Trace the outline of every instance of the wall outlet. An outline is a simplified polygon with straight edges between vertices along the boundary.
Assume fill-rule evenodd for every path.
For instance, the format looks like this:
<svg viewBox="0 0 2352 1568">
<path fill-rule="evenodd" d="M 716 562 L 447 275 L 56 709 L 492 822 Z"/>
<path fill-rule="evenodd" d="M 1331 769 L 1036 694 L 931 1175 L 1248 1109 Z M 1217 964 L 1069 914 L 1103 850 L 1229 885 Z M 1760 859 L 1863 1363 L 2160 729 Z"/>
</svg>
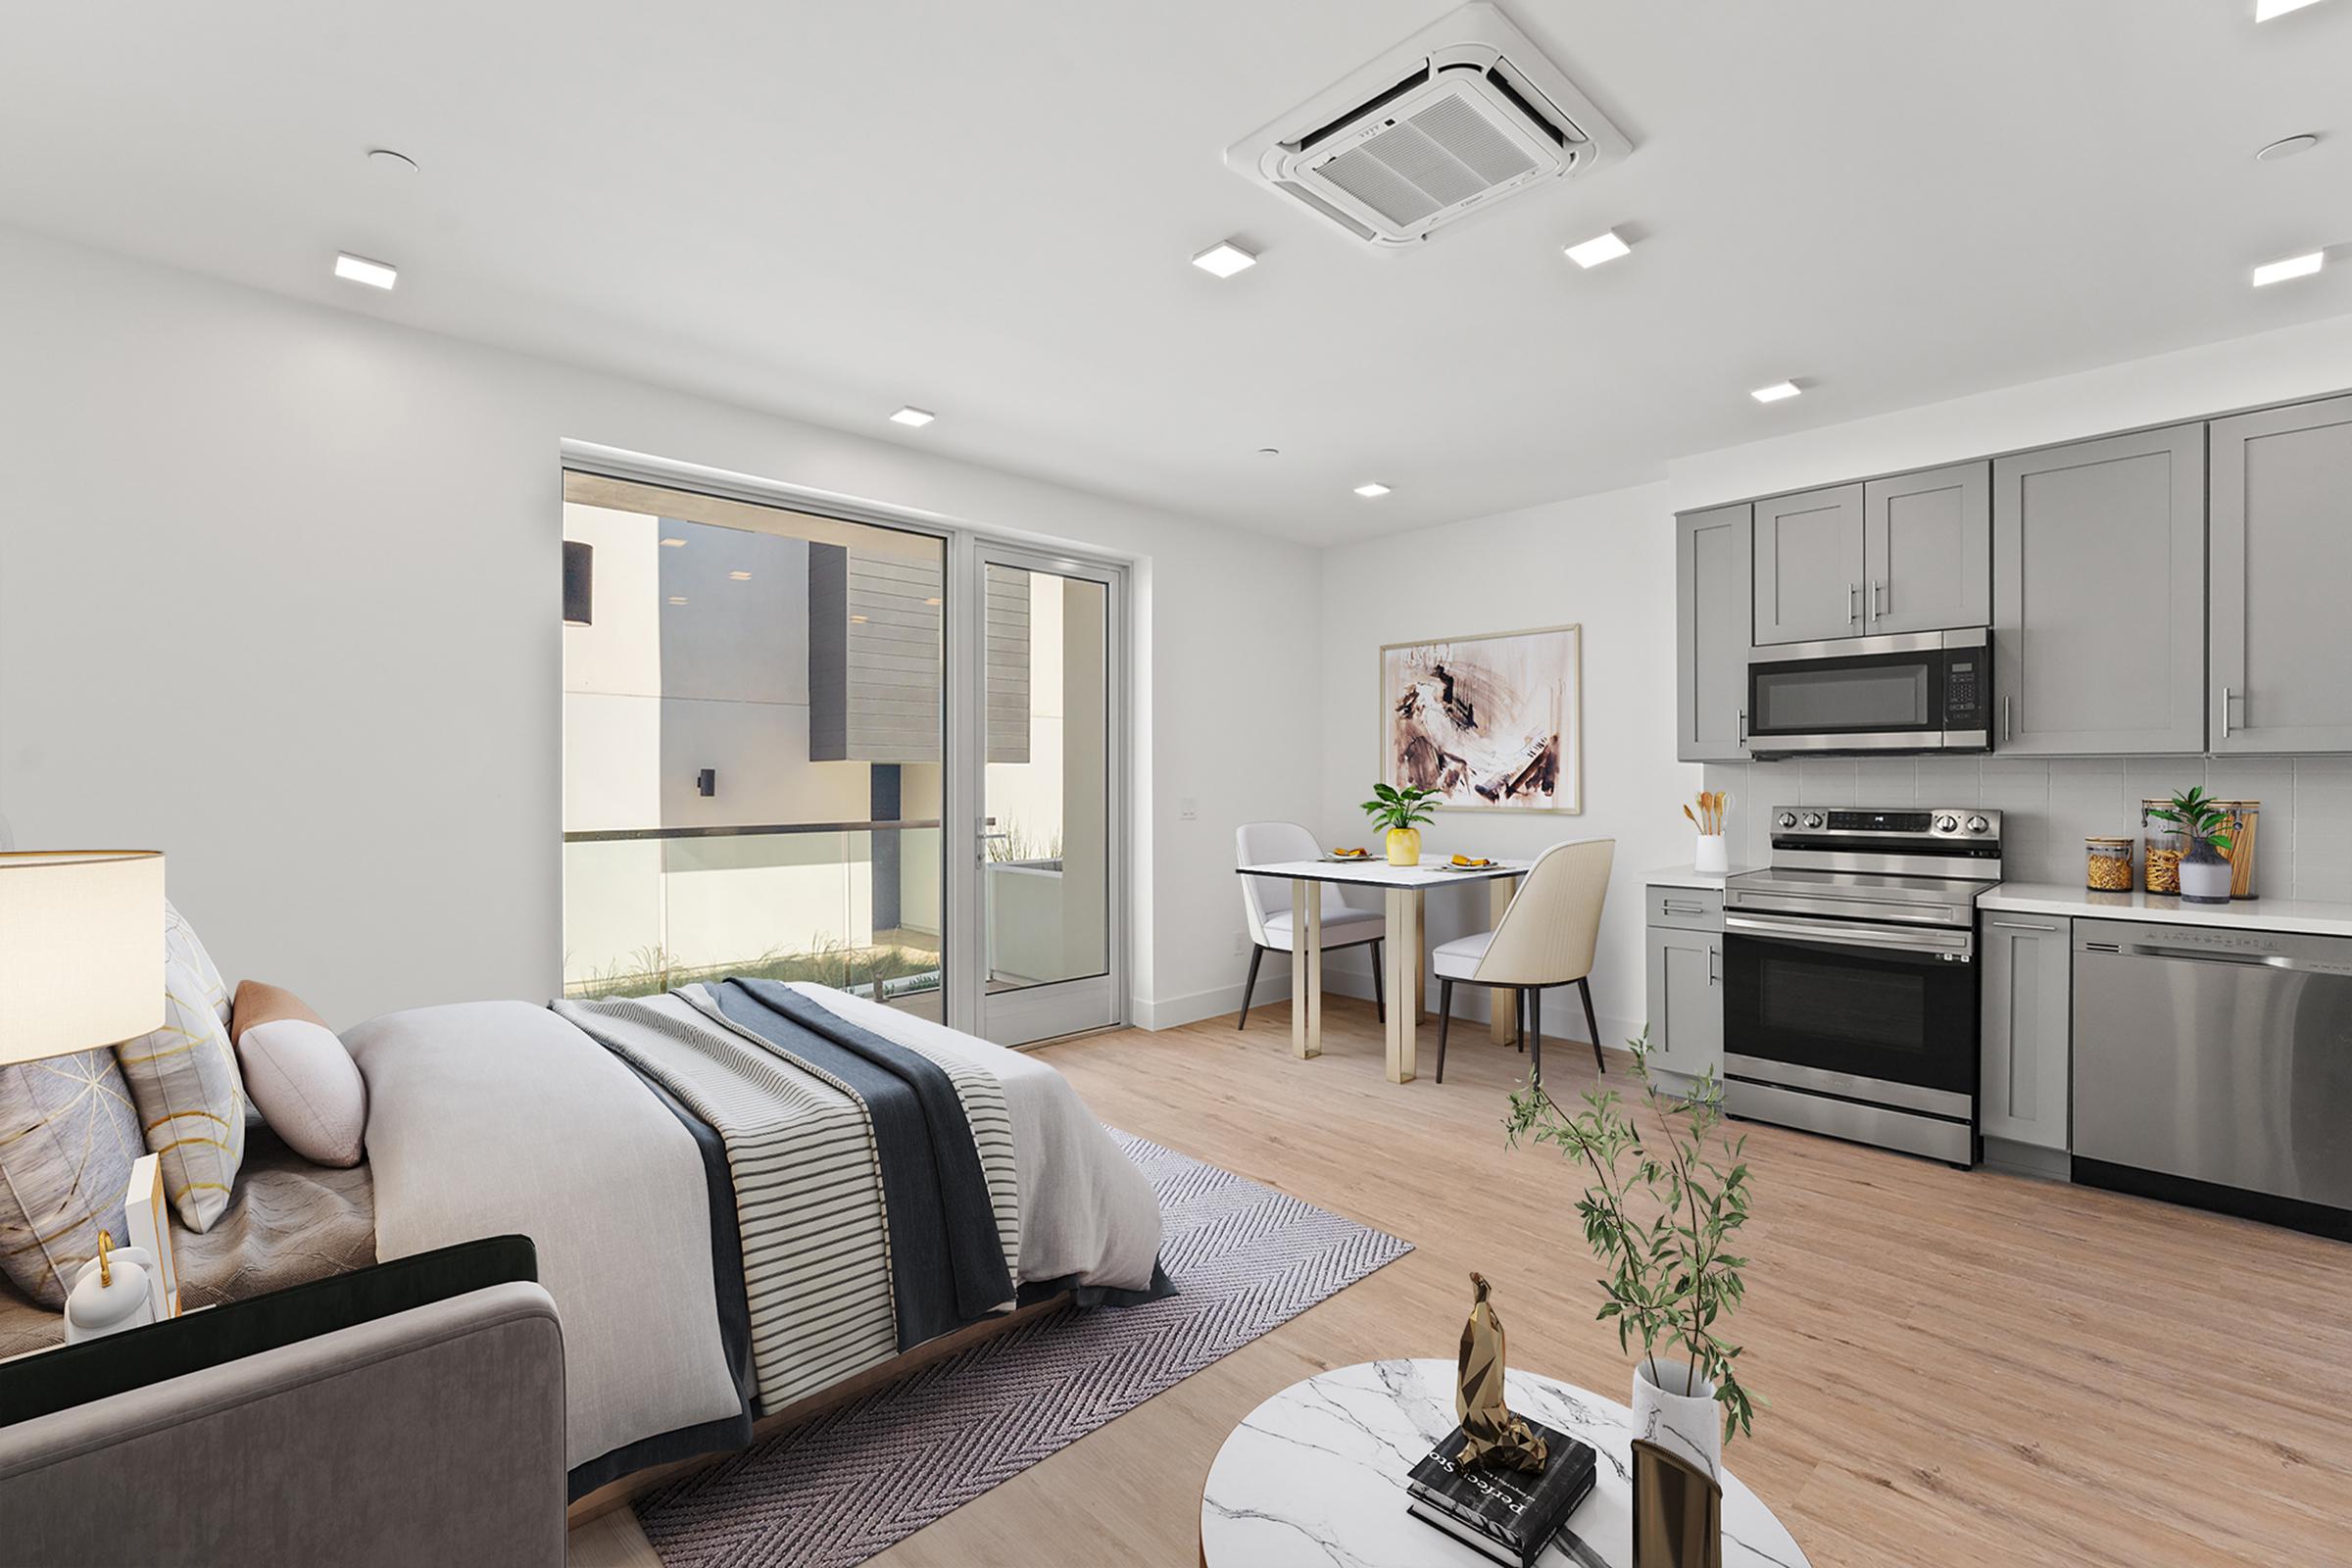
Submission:
<svg viewBox="0 0 2352 1568">
<path fill-rule="evenodd" d="M 1234 933 L 1232 954 L 1236 956 L 1245 956 L 1249 949 L 1249 939 L 1247 931 Z"/>
<path fill-rule="evenodd" d="M 1197 820 L 1199 815 L 1199 804 L 1197 798 L 1187 796 L 1179 799 L 1178 819 L 1185 821 Z"/>
</svg>

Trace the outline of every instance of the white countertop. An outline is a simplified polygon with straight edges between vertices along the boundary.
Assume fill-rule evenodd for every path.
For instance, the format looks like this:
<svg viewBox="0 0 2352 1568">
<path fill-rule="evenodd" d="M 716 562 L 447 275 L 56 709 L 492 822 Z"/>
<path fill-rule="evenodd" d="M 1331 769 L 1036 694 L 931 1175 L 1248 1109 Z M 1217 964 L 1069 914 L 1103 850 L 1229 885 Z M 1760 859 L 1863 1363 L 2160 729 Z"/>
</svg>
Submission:
<svg viewBox="0 0 2352 1568">
<path fill-rule="evenodd" d="M 2352 904 L 2307 902 L 2271 898 L 2234 901 L 2228 905 L 2192 905 L 2169 895 L 2092 892 L 2079 886 L 2004 881 L 1976 901 L 1979 910 L 2110 918 L 2166 923 L 2257 929 L 2332 936 L 2352 936 Z"/>
<path fill-rule="evenodd" d="M 1654 887 L 1671 887 L 1722 891 L 1729 876 L 1740 875 L 1749 867 L 1734 865 L 1726 873 L 1701 873 L 1687 864 L 1650 871 L 1644 875 L 1645 886 Z"/>
</svg>

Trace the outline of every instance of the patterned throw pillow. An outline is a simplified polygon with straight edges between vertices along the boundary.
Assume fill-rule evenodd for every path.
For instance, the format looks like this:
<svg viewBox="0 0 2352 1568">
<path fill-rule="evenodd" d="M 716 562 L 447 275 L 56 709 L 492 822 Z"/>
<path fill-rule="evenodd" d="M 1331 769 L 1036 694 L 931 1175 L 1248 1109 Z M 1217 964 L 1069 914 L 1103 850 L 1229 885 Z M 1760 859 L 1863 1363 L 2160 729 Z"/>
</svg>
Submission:
<svg viewBox="0 0 2352 1568">
<path fill-rule="evenodd" d="M 122 1075 L 109 1049 L 103 1049 L 0 1067 L 0 1271 L 35 1302 L 62 1311 L 74 1272 L 96 1252 L 99 1229 L 110 1229 L 119 1243 L 128 1241 L 123 1202 L 133 1164 L 144 1152 L 139 1124 Z"/>
<path fill-rule="evenodd" d="M 196 1232 L 205 1232 L 228 1205 L 245 1143 L 245 1097 L 228 1032 L 229 1000 L 219 973 L 190 927 L 167 902 L 163 976 L 166 1017 L 163 1027 L 143 1037 L 119 1043 L 114 1050 L 136 1107 L 147 1149 L 160 1156 L 165 1191 L 183 1223 Z"/>
</svg>

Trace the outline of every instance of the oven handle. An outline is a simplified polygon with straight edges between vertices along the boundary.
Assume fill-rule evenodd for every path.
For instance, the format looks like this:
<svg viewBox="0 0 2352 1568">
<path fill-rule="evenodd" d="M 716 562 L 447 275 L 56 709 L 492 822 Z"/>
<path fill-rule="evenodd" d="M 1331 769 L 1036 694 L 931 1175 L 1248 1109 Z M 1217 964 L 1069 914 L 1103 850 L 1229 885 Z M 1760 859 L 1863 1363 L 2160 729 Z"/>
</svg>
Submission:
<svg viewBox="0 0 2352 1568">
<path fill-rule="evenodd" d="M 1974 933 L 1940 928 L 1897 927 L 1836 921 L 1758 916 L 1726 912 L 1725 931 L 1763 939 L 1811 943 L 1816 945 L 1872 947 L 1966 961 L 1973 957 Z"/>
</svg>

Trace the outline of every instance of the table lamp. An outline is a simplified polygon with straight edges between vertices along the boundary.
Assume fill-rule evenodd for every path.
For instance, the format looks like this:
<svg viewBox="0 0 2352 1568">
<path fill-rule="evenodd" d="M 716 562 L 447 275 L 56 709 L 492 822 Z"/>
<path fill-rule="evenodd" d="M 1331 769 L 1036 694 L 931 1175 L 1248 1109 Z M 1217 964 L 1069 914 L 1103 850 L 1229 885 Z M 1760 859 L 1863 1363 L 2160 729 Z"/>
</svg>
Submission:
<svg viewBox="0 0 2352 1568">
<path fill-rule="evenodd" d="M 0 853 L 0 1065 L 76 1053 L 143 1035 L 163 1025 L 162 947 L 165 860 L 161 851 L 62 851 Z"/>
</svg>

